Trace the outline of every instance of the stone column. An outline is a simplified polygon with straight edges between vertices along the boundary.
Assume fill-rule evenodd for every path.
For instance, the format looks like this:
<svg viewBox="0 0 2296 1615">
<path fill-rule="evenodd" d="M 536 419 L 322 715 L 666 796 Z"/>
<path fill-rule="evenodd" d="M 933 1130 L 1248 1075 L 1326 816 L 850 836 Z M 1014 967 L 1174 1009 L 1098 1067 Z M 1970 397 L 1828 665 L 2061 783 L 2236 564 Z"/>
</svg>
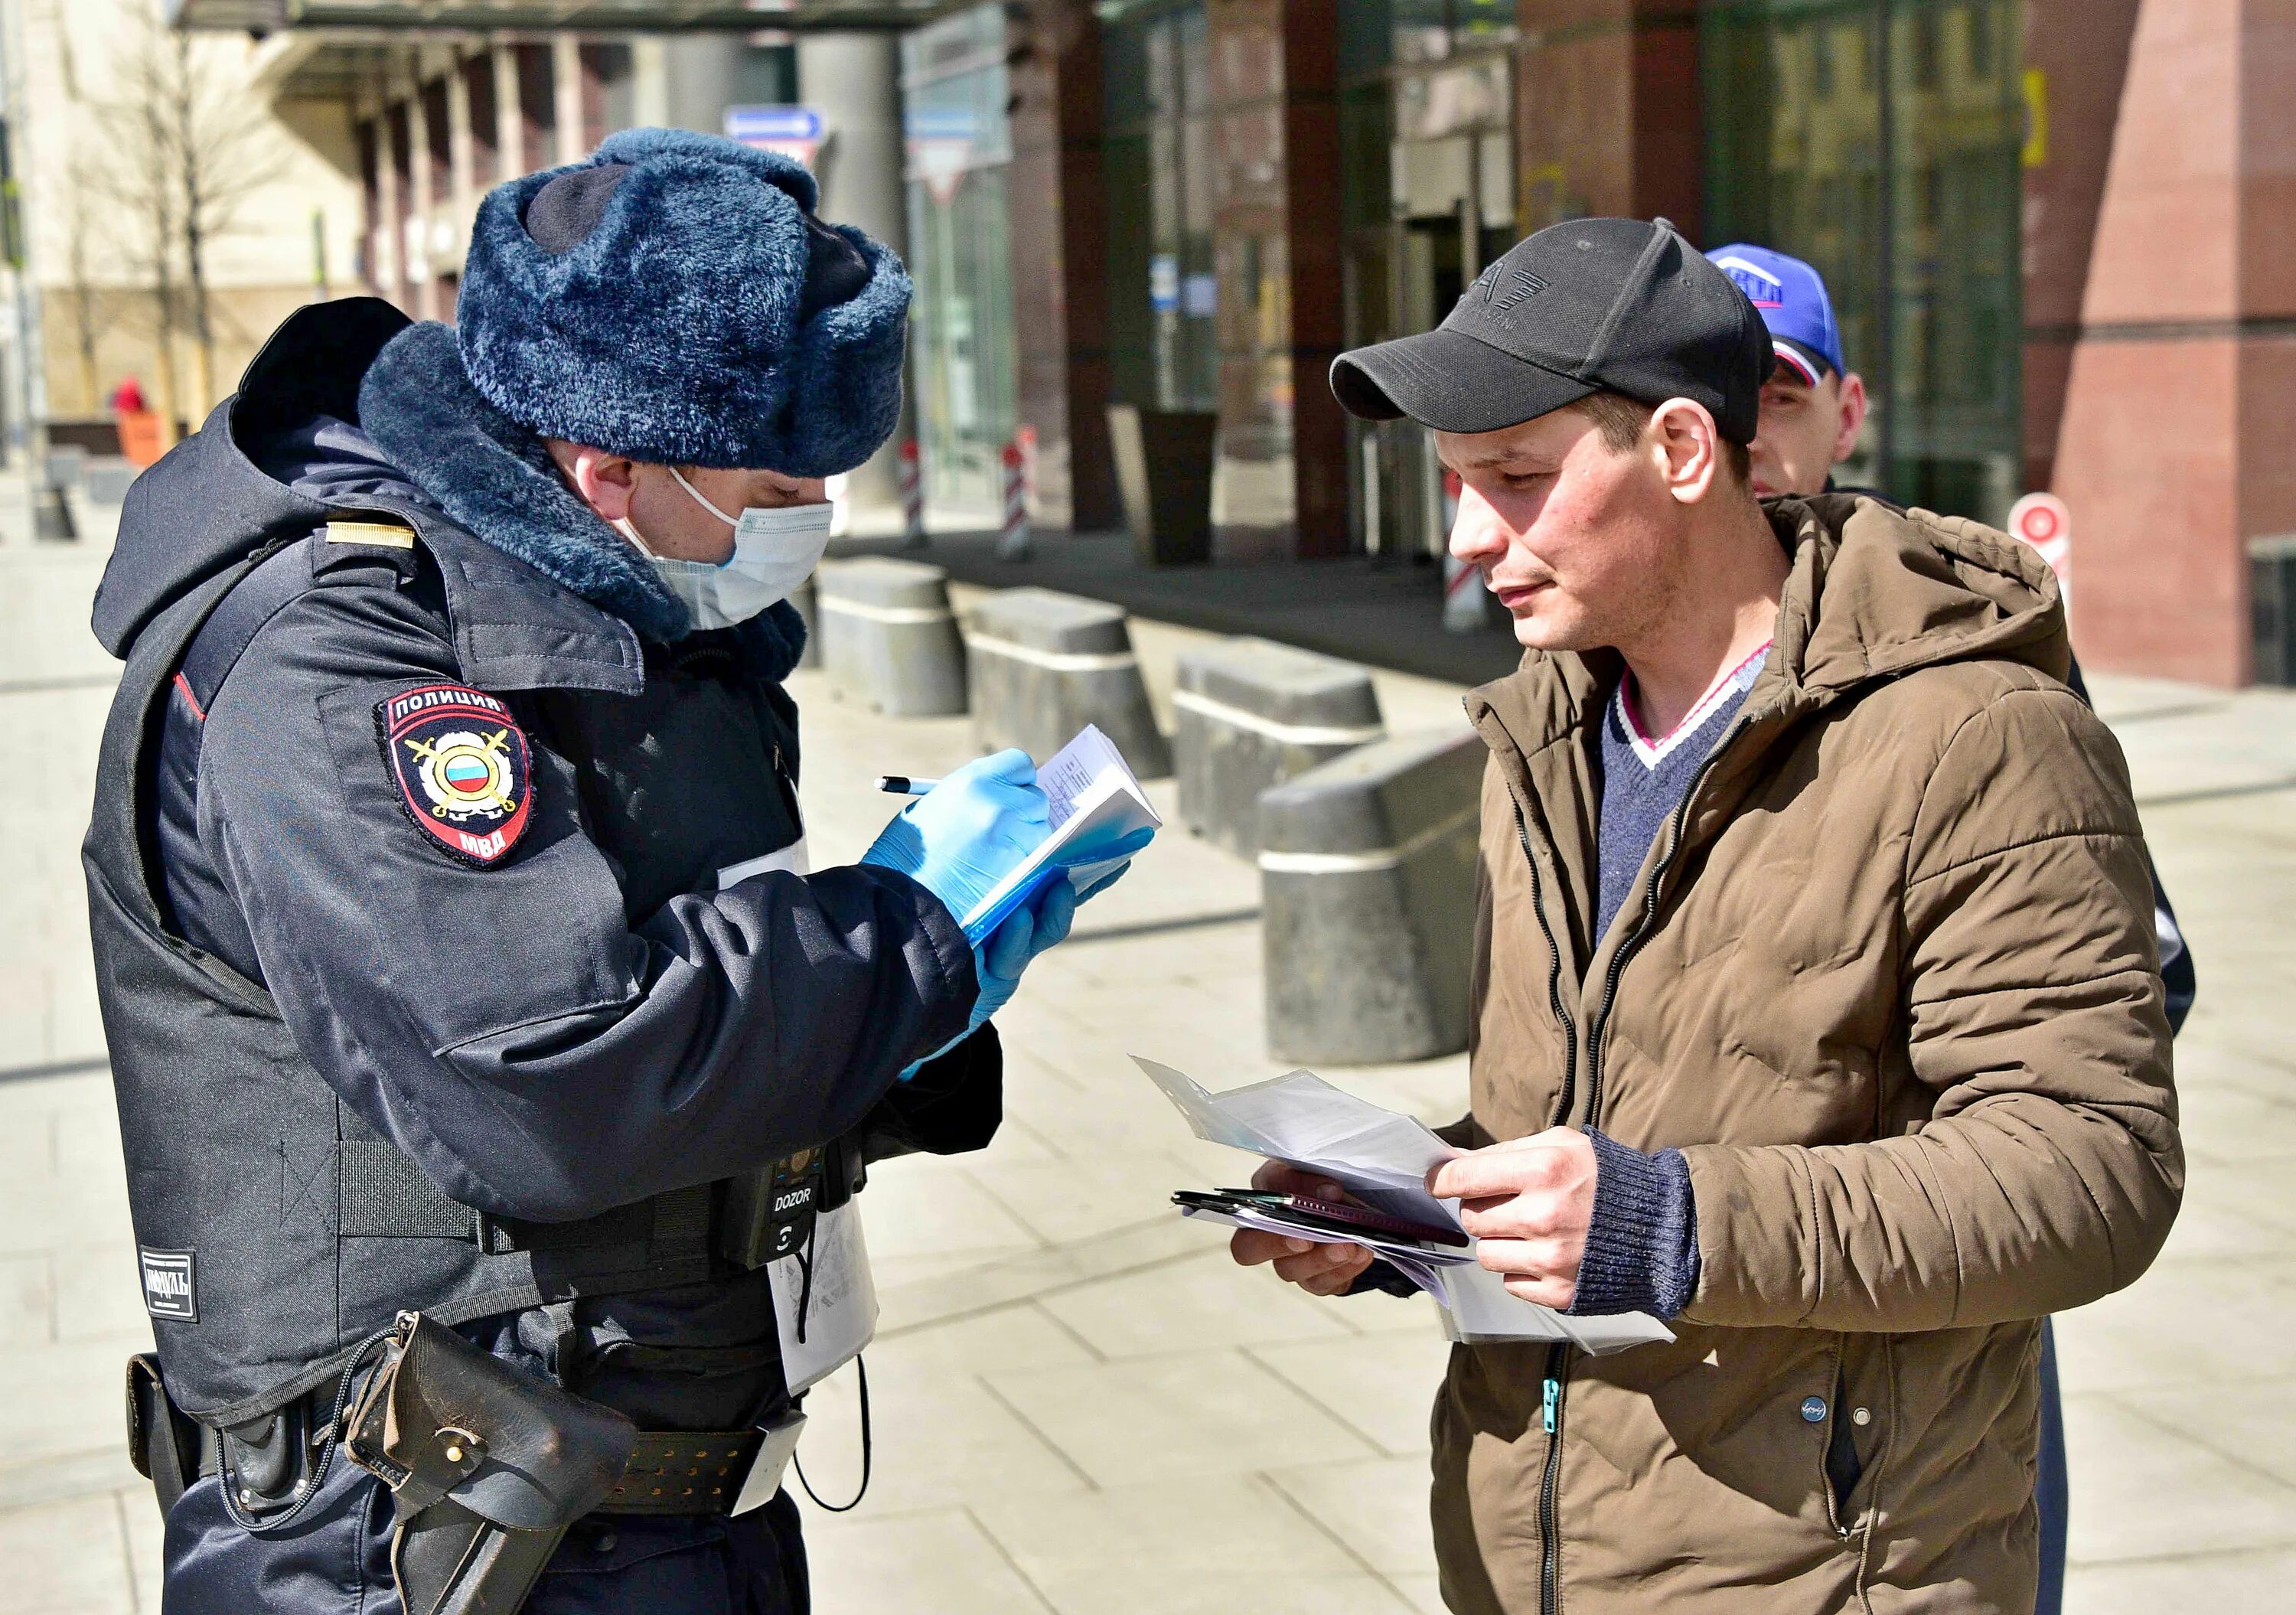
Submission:
<svg viewBox="0 0 2296 1615">
<path fill-rule="evenodd" d="M 664 79 L 664 123 L 708 134 L 723 134 L 724 109 L 736 100 L 739 92 L 742 53 L 746 47 L 742 35 L 697 33 L 666 37 L 661 42 Z"/>
<path fill-rule="evenodd" d="M 1351 548 L 1348 506 L 1348 420 L 1327 384 L 1330 365 L 1345 345 L 1344 237 L 1338 206 L 1342 186 L 1338 94 L 1339 13 L 1336 0 L 1289 0 L 1285 6 L 1285 198 L 1288 224 L 1289 341 L 1292 379 L 1296 557 L 1309 558 L 1341 555 Z"/>
<path fill-rule="evenodd" d="M 2296 135 L 2284 114 L 2286 77 L 2296 65 L 2296 17 L 2236 0 L 2138 0 L 2122 51 L 2096 28 L 2129 10 L 2079 0 L 2032 0 L 2029 44 L 2049 84 L 2048 147 L 2027 178 L 2029 334 L 2043 360 L 2029 381 L 2030 464 L 2044 465 L 2071 512 L 2074 638 L 2086 663 L 2097 667 L 2233 685 L 2251 676 L 2246 540 L 2296 529 L 2296 479 L 2284 447 L 2296 395 Z M 2082 217 L 2080 166 L 2103 161 L 2085 146 L 2109 150 L 2091 221 Z M 2049 410 L 2052 348 L 2064 348 L 2062 414 Z"/>
<path fill-rule="evenodd" d="M 890 33 L 809 33 L 800 36 L 796 48 L 800 100 L 822 112 L 825 140 L 815 164 L 821 184 L 820 216 L 828 222 L 855 225 L 906 256 L 906 239 L 898 39 Z M 901 423 L 885 447 L 850 476 L 847 496 L 856 514 L 873 519 L 899 511 L 898 446 L 914 432 L 913 407 L 905 398 Z"/>
<path fill-rule="evenodd" d="M 1020 419 L 1037 432 L 1037 507 L 1032 518 L 1046 526 L 1086 531 L 1118 527 L 1123 521 L 1105 424 L 1110 387 L 1107 348 L 1106 184 L 1102 158 L 1102 79 L 1098 25 L 1088 0 L 1038 0 L 1012 26 L 1012 161 L 1007 182 Z"/>
<path fill-rule="evenodd" d="M 552 37 L 552 55 L 555 153 L 550 166 L 562 166 L 579 161 L 586 153 L 585 140 L 584 72 L 578 36 L 562 32 Z"/>
<path fill-rule="evenodd" d="M 1582 216 L 1666 217 L 1695 242 L 1702 207 L 1703 152 L 1696 8 L 1674 0 L 1517 0 L 1517 19 L 1528 44 L 1517 55 L 1518 215 L 1527 230 Z"/>
</svg>

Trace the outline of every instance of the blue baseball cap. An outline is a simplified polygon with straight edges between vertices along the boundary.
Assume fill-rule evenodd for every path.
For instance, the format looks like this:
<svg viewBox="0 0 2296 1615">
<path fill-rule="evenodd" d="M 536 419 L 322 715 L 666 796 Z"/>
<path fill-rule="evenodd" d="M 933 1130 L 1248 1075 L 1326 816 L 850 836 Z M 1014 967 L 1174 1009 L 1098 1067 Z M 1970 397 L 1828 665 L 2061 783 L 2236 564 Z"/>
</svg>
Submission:
<svg viewBox="0 0 2296 1615">
<path fill-rule="evenodd" d="M 1767 248 L 1740 243 L 1718 248 L 1705 255 L 1747 295 L 1770 330 L 1778 359 L 1792 367 L 1809 385 L 1816 386 L 1828 367 L 1837 373 L 1846 373 L 1838 324 L 1823 276 L 1808 262 Z"/>
</svg>

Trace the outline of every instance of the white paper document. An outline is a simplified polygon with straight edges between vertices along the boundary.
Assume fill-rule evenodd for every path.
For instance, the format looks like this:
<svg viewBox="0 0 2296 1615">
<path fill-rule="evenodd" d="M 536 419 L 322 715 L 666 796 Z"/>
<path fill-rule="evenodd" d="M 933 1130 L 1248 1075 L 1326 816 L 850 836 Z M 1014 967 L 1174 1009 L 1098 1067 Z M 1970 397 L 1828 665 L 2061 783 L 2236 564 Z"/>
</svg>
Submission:
<svg viewBox="0 0 2296 1615">
<path fill-rule="evenodd" d="M 1037 768 L 1037 782 L 1049 799 L 1052 831 L 1045 841 L 992 889 L 965 915 L 962 922 L 969 940 L 978 944 L 1029 897 L 1064 869 L 1080 898 L 1114 875 L 1133 856 L 1103 857 L 1095 854 L 1141 829 L 1156 830 L 1162 823 L 1118 748 L 1095 726 L 1088 725 L 1061 750 Z"/>
<path fill-rule="evenodd" d="M 1460 1228 L 1456 1201 L 1437 1200 L 1424 1186 L 1430 1169 L 1460 1153 L 1416 1119 L 1355 1098 L 1305 1070 L 1216 1094 L 1177 1070 L 1135 1055 L 1135 1062 L 1181 1111 L 1199 1137 L 1323 1175 L 1367 1208 L 1422 1224 Z M 1562 1340 L 1595 1355 L 1675 1337 L 1665 1323 L 1644 1314 L 1577 1318 L 1538 1306 L 1506 1292 L 1501 1277 L 1464 1252 L 1362 1233 L 1319 1234 L 1286 1223 L 1275 1232 L 1324 1242 L 1355 1242 L 1374 1250 L 1437 1299 L 1450 1339 L 1467 1341 Z M 1247 1211 L 1190 1213 L 1232 1226 L 1267 1226 Z"/>
<path fill-rule="evenodd" d="M 857 1201 L 849 1200 L 834 1209 L 816 1214 L 812 1234 L 805 1247 L 767 1265 L 768 1284 L 776 1313 L 784 1381 L 792 1395 L 799 1394 L 861 1353 L 872 1340 L 880 1312 Z"/>
</svg>

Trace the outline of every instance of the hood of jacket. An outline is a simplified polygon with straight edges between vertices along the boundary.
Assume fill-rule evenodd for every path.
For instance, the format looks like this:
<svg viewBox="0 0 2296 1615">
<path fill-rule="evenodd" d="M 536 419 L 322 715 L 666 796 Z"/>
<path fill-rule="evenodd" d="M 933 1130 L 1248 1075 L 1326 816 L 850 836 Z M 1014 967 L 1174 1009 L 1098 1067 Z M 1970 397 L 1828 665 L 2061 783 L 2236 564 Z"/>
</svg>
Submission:
<svg viewBox="0 0 2296 1615">
<path fill-rule="evenodd" d="M 556 586 L 658 644 L 676 641 L 690 630 L 685 607 L 663 587 L 650 563 L 578 501 L 556 474 L 538 438 L 496 412 L 467 381 L 450 327 L 414 324 L 382 299 L 360 298 L 308 307 L 289 318 L 263 347 L 234 395 L 133 485 L 123 510 L 118 543 L 97 594 L 92 626 L 106 650 L 123 657 L 138 632 L 169 603 L 258 546 L 304 536 L 345 509 L 394 512 L 424 526 L 442 521 L 532 570 L 537 589 Z M 803 619 L 785 601 L 731 632 L 769 682 L 784 677 L 804 646 Z"/>
<path fill-rule="evenodd" d="M 1767 502 L 1765 512 L 1792 565 L 1782 595 L 1773 654 L 1748 696 L 1743 722 L 1749 726 L 1815 713 L 1869 682 L 1956 661 L 1994 660 L 2018 661 L 2062 682 L 2069 672 L 2072 654 L 2054 573 L 2030 547 L 1975 522 L 1921 511 L 1903 512 L 1866 495 L 1831 493 Z M 1584 653 L 1529 652 L 1515 674 L 1471 693 L 1467 708 L 1479 723 L 1495 717 L 1525 753 L 1534 752 L 1595 719 L 1621 666 L 1615 652 Z"/>
</svg>

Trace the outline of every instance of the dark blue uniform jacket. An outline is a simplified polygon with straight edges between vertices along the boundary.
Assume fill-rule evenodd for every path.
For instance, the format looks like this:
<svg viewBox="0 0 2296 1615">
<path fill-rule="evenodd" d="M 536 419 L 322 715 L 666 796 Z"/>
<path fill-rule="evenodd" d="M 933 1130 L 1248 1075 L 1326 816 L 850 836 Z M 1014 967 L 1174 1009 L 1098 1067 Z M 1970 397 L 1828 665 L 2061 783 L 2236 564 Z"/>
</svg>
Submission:
<svg viewBox="0 0 2296 1615">
<path fill-rule="evenodd" d="M 1001 1062 L 988 1028 L 895 1090 L 901 1069 L 964 1032 L 977 988 L 971 948 L 940 902 L 906 876 L 870 866 L 760 874 L 718 890 L 715 873 L 796 838 L 796 710 L 780 685 L 801 646 L 802 624 L 786 606 L 743 627 L 658 644 L 527 558 L 617 539 L 606 527 L 569 531 L 562 488 L 535 501 L 540 532 L 478 532 L 451 519 L 435 453 L 420 484 L 340 410 L 226 407 L 136 491 L 97 603 L 97 631 L 116 652 L 167 605 L 263 537 L 289 544 L 275 566 L 304 568 L 214 689 L 179 677 L 152 765 L 164 915 L 176 932 L 268 988 L 300 1048 L 341 1099 L 457 1201 L 504 1217 L 557 1222 L 757 1168 L 783 1154 L 859 1132 L 873 1154 L 980 1146 L 995 1126 Z M 725 1430 L 772 1415 L 783 1402 L 766 1275 L 733 1269 L 707 1284 L 594 1298 L 465 1325 L 482 1345 L 629 1413 L 643 1429 Z M 226 1519 L 210 1479 L 188 1489 L 169 1520 L 168 1611 L 391 1611 L 388 1504 L 370 1477 L 338 1461 L 319 1504 L 278 1537 L 250 1537 Z M 786 1499 L 738 1520 L 602 1520 L 572 1534 L 529 1608 L 794 1611 L 806 1603 L 794 1508 Z M 502 701 L 529 743 L 531 816 L 509 855 L 484 867 L 453 857 L 411 816 L 378 735 L 378 702 L 433 685 L 467 685 Z M 296 540 L 296 495 L 366 521 L 403 521 L 422 535 L 414 547 Z M 543 478 L 530 443 L 505 445 L 466 433 L 472 458 L 510 454 Z"/>
</svg>

